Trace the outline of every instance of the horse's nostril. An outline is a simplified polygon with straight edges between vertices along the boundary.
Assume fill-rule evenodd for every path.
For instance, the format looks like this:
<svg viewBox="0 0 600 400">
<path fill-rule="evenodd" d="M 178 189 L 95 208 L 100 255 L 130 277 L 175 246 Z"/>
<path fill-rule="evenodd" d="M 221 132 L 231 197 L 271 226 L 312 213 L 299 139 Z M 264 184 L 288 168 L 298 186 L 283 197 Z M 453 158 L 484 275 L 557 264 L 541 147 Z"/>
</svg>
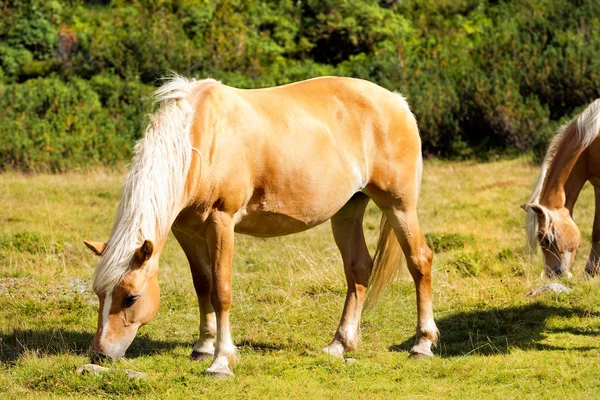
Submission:
<svg viewBox="0 0 600 400">
<path fill-rule="evenodd" d="M 92 350 L 90 354 L 90 358 L 92 363 L 97 364 L 102 364 L 108 360 L 109 360 L 109 356 L 106 355 L 97 351 Z"/>
<path fill-rule="evenodd" d="M 564 265 L 560 263 L 556 263 L 551 266 L 546 266 L 545 269 L 546 276 L 551 279 L 558 279 L 564 277 L 569 277 L 573 275 L 567 270 L 569 269 L 564 267 Z"/>
</svg>

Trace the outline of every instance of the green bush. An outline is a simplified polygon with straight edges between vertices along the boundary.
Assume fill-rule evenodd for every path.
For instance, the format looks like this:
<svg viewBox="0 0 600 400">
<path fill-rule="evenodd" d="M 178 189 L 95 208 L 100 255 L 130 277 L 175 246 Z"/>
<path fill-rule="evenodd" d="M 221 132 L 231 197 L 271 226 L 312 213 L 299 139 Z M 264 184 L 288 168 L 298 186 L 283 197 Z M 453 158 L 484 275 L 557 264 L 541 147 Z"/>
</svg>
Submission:
<svg viewBox="0 0 600 400">
<path fill-rule="evenodd" d="M 107 99 L 104 108 L 99 94 L 94 91 L 90 82 L 76 78 L 68 82 L 53 78 L 33 79 L 21 84 L 8 85 L 0 89 L 0 165 L 3 169 L 10 168 L 20 169 L 24 171 L 48 171 L 57 172 L 99 163 L 110 165 L 129 156 L 132 143 L 138 134 L 140 114 L 125 107 L 117 107 L 122 114 L 111 114 L 110 104 L 120 105 L 119 100 L 113 97 Z M 132 117 L 134 122 L 128 121 Z"/>
<path fill-rule="evenodd" d="M 556 127 L 600 95 L 600 8 L 595 0 L 517 0 L 506 2 L 479 0 L 307 0 L 236 0 L 217 2 L 206 0 L 72 0 L 68 2 L 33 0 L 0 0 L 0 151 L 0 169 L 63 171 L 70 168 L 101 163 L 109 165 L 128 158 L 135 139 L 144 132 L 144 115 L 153 109 L 147 97 L 163 76 L 172 71 L 200 78 L 214 77 L 229 85 L 246 88 L 280 85 L 320 75 L 350 76 L 367 79 L 405 95 L 418 120 L 425 153 L 447 157 L 484 157 L 490 154 L 531 151 L 540 159 Z"/>
</svg>

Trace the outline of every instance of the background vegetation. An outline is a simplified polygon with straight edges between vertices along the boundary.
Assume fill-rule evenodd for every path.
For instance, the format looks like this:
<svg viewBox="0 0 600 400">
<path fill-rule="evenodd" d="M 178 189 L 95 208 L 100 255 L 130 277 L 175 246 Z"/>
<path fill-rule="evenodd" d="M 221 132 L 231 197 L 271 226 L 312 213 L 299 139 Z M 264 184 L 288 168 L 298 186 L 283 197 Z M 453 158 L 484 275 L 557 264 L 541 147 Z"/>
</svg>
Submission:
<svg viewBox="0 0 600 400">
<path fill-rule="evenodd" d="M 148 96 L 170 70 L 197 77 L 216 77 L 226 84 L 248 88 L 278 85 L 320 75 L 343 75 L 367 79 L 406 95 L 420 123 L 426 154 L 455 157 L 476 156 L 536 149 L 539 155 L 557 125 L 600 95 L 600 8 L 595 0 L 242 0 L 86 0 L 0 0 L 0 168 L 30 171 L 62 171 L 91 164 L 113 165 L 116 160 L 127 159 L 134 140 L 143 134 L 144 115 L 152 110 Z"/>
</svg>

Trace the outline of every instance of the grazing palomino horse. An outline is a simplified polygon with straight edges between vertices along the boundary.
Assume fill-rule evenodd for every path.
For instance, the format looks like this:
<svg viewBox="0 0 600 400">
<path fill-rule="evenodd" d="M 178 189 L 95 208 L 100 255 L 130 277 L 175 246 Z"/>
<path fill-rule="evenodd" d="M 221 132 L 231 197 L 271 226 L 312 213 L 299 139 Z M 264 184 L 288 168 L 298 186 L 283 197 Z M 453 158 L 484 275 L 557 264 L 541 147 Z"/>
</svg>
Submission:
<svg viewBox="0 0 600 400">
<path fill-rule="evenodd" d="M 175 77 L 155 92 L 162 106 L 151 119 L 144 138 L 137 145 L 109 241 L 105 243 L 87 242 L 88 247 L 101 256 L 94 276 L 94 289 L 99 298 L 98 324 L 92 347 L 93 353 L 114 358 L 122 356 L 134 338 L 139 327 L 151 321 L 159 305 L 158 262 L 170 228 L 184 251 L 190 265 L 200 310 L 200 336 L 193 348 L 192 358 L 214 357 L 207 373 L 230 376 L 236 352 L 230 333 L 229 316 L 231 293 L 234 232 L 263 237 L 285 235 L 307 230 L 331 219 L 333 235 L 342 256 L 348 288 L 341 319 L 333 340 L 323 351 L 341 358 L 344 350 L 355 350 L 358 341 L 360 317 L 371 272 L 373 293 L 377 293 L 395 270 L 403 252 L 416 286 L 418 316 L 416 338 L 410 354 L 432 356 L 431 347 L 437 341 L 437 330 L 433 317 L 431 293 L 431 270 L 432 252 L 425 242 L 417 217 L 417 203 L 422 172 L 421 144 L 416 121 L 403 97 L 364 80 L 330 77 L 318 78 L 274 88 L 243 90 L 229 87 L 210 79 L 198 81 Z M 369 198 L 383 211 L 381 230 L 375 261 L 370 257 L 363 233 L 362 220 Z"/>
<path fill-rule="evenodd" d="M 553 139 L 546 154 L 539 177 L 528 204 L 522 206 L 527 212 L 527 233 L 529 244 L 533 247 L 538 239 L 544 256 L 545 272 L 548 277 L 573 276 L 570 272 L 581 237 L 580 231 L 573 219 L 573 207 L 584 184 L 588 181 L 594 186 L 596 207 L 593 229 L 591 250 L 585 271 L 588 275 L 596 276 L 600 271 L 600 140 L 597 139 L 600 133 L 600 98 L 588 106 L 584 111 L 568 124 L 561 128 L 561 132 Z"/>
</svg>

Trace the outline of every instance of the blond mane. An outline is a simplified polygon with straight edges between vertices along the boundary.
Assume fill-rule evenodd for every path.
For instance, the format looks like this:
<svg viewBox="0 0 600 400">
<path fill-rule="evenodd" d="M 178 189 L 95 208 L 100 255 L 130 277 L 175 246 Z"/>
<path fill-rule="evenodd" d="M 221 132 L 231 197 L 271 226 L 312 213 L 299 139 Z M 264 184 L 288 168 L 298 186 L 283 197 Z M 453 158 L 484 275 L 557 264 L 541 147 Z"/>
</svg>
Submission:
<svg viewBox="0 0 600 400">
<path fill-rule="evenodd" d="M 127 178 L 123 188 L 122 198 L 107 246 L 96 268 L 94 280 L 94 290 L 98 293 L 103 293 L 117 285 L 129 269 L 134 252 L 145 240 L 157 241 L 165 238 L 176 215 L 180 210 L 187 175 L 192 154 L 192 147 L 189 136 L 189 129 L 193 113 L 192 107 L 185 99 L 198 82 L 174 74 L 154 94 L 155 100 L 161 103 L 159 110 L 149 117 L 150 121 L 143 138 L 137 142 Z"/>
<path fill-rule="evenodd" d="M 556 135 L 552 140 L 547 151 L 542 164 L 541 170 L 532 193 L 528 202 L 529 205 L 539 205 L 539 201 L 545 184 L 548 171 L 557 154 L 558 154 L 570 148 L 573 154 L 584 150 L 591 145 L 593 141 L 597 138 L 600 131 L 600 99 L 597 99 L 573 120 L 559 128 Z M 526 219 L 527 241 L 530 249 L 534 252 L 537 248 L 538 217 L 534 210 L 528 209 Z M 545 217 L 544 219 L 546 224 L 550 224 L 550 217 L 548 211 L 545 207 L 541 207 Z M 548 225 L 544 231 L 551 233 Z"/>
</svg>

